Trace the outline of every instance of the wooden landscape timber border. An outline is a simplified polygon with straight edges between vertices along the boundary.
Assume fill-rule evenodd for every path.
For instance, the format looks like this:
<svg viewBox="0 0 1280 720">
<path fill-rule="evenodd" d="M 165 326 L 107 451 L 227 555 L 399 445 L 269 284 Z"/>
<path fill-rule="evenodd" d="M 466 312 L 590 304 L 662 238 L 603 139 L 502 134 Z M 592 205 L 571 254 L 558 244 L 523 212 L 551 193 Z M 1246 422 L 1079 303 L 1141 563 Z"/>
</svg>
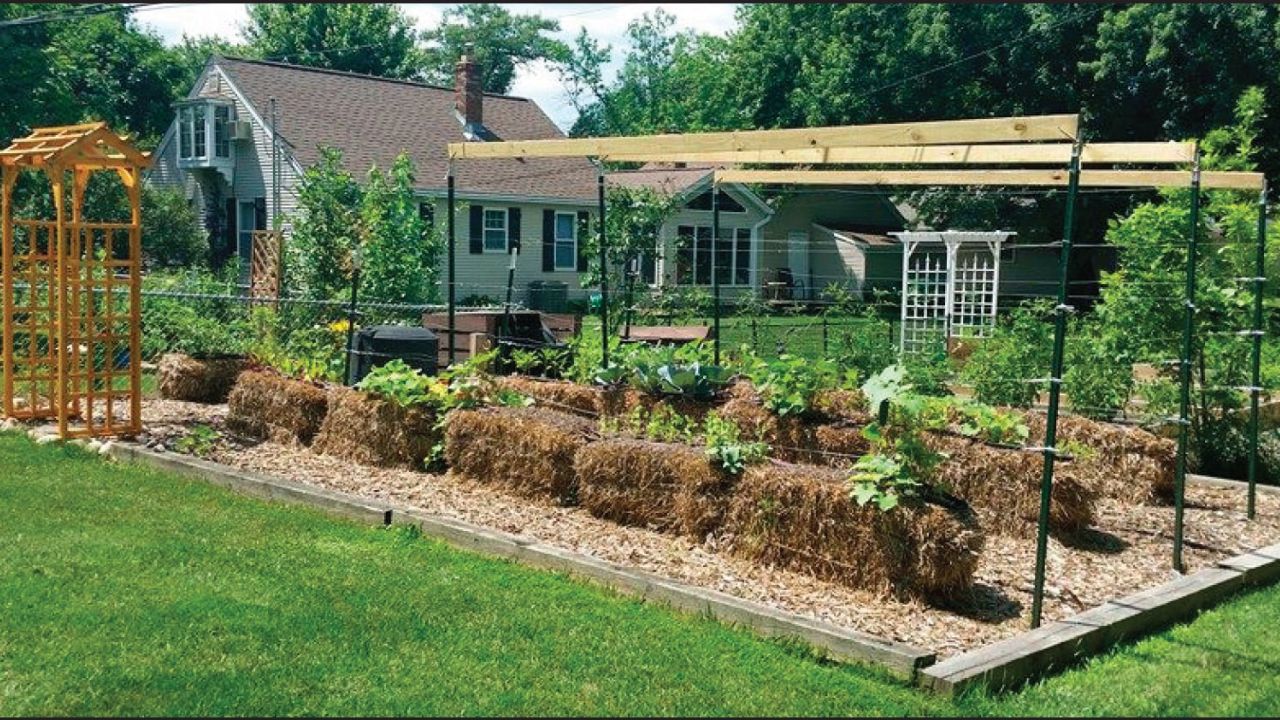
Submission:
<svg viewBox="0 0 1280 720">
<path fill-rule="evenodd" d="M 1062 620 L 939 662 L 933 652 L 811 619 L 712 590 L 700 588 L 540 542 L 535 539 L 491 529 L 452 518 L 250 472 L 181 454 L 157 452 L 132 443 L 111 443 L 107 452 L 118 460 L 150 466 L 269 500 L 302 505 L 375 525 L 406 524 L 418 526 L 424 534 L 461 549 L 508 559 L 540 569 L 566 573 L 625 594 L 745 627 L 765 636 L 800 639 L 823 652 L 832 660 L 878 666 L 901 678 L 947 696 L 981 686 L 995 692 L 1063 670 L 1122 641 L 1134 639 L 1190 617 L 1244 589 L 1280 581 L 1280 543 L 1217 562 L 1216 566 L 1105 604 Z M 1190 481 L 1215 486 L 1234 481 L 1188 474 Z"/>
</svg>

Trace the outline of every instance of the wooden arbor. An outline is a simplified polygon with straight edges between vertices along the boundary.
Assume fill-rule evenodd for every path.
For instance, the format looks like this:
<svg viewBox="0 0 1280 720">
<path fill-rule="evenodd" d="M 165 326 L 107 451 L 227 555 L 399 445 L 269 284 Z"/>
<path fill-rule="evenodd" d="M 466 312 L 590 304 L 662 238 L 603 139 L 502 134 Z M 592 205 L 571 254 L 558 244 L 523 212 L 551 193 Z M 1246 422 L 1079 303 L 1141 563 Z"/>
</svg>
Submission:
<svg viewBox="0 0 1280 720">
<path fill-rule="evenodd" d="M 80 125 L 40 128 L 0 152 L 0 227 L 2 231 L 3 327 L 3 409 L 6 416 L 25 419 L 55 418 L 62 438 L 136 434 L 141 428 L 140 328 L 141 172 L 150 162 L 149 157 L 100 122 Z M 130 205 L 128 222 L 95 221 L 84 218 L 84 195 L 92 173 L 104 170 L 114 171 L 121 180 Z M 50 185 L 53 218 L 14 218 L 14 191 L 23 170 L 43 171 Z"/>
</svg>

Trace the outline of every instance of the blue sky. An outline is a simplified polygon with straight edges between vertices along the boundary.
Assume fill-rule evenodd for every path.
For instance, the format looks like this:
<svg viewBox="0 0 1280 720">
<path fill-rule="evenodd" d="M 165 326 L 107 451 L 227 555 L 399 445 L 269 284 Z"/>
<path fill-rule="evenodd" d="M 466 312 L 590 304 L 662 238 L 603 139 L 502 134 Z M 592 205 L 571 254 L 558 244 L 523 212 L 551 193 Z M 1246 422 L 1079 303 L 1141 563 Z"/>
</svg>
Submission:
<svg viewBox="0 0 1280 720">
<path fill-rule="evenodd" d="M 722 34 L 732 28 L 735 5 L 710 3 L 677 4 L 631 3 L 568 3 L 504 4 L 514 12 L 535 12 L 561 22 L 560 38 L 569 42 L 583 27 L 599 42 L 614 46 L 613 63 L 608 72 L 616 72 L 625 44 L 625 31 L 628 22 L 660 7 L 675 17 L 678 29 L 693 29 L 700 32 Z M 232 39 L 237 38 L 239 26 L 246 20 L 245 4 L 166 3 L 142 8 L 136 14 L 137 20 L 155 30 L 169 43 L 177 43 L 184 33 L 192 35 L 217 35 Z M 550 69 L 539 63 L 519 70 L 512 94 L 532 98 L 560 125 L 567 129 L 575 118 L 575 112 L 568 102 L 561 83 Z M 420 29 L 434 26 L 451 4 L 405 4 L 400 6 L 417 21 Z"/>
</svg>

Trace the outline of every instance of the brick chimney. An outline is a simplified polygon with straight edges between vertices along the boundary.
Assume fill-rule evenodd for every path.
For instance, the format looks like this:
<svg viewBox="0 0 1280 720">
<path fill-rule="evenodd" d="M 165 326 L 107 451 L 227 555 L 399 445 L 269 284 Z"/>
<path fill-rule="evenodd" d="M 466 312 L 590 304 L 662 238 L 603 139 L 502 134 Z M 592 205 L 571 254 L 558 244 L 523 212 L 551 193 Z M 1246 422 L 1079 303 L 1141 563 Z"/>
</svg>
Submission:
<svg viewBox="0 0 1280 720">
<path fill-rule="evenodd" d="M 483 124 L 483 91 L 479 69 L 474 60 L 469 47 L 467 52 L 463 54 L 455 69 L 455 109 L 461 115 L 465 126 L 479 126 Z"/>
</svg>

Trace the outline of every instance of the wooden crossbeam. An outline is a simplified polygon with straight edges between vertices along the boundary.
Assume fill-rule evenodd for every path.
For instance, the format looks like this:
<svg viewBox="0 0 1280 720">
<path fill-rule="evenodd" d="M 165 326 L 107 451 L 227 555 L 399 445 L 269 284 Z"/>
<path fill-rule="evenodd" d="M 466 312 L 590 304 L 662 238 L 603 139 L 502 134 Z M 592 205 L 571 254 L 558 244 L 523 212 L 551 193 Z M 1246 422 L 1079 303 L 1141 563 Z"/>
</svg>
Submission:
<svg viewBox="0 0 1280 720">
<path fill-rule="evenodd" d="M 819 147 L 848 147 L 955 144 L 1075 140 L 1078 127 L 1077 114 L 847 126 L 638 136 L 492 142 L 450 143 L 450 158 L 595 157 L 677 151 L 699 152 L 722 151 L 777 150 Z"/>
<path fill-rule="evenodd" d="M 1065 166 L 1069 163 L 1072 149 L 1070 144 L 1016 144 L 840 147 L 767 150 L 688 152 L 680 150 L 642 154 L 620 154 L 603 156 L 608 161 L 758 164 L 903 164 L 910 165 L 955 164 L 959 165 L 1038 164 Z M 1083 164 L 1174 164 L 1191 163 L 1196 146 L 1189 142 L 1134 142 L 1130 143 L 1095 143 L 1083 145 L 1081 160 Z"/>
<path fill-rule="evenodd" d="M 1068 171 L 1059 169 L 1026 170 L 890 170 L 886 171 L 776 170 L 716 170 L 714 179 L 718 183 L 788 184 L 807 185 L 902 185 L 925 186 L 1065 186 L 1068 181 Z M 1191 181 L 1191 172 L 1176 170 L 1082 170 L 1080 180 L 1081 187 L 1188 187 Z M 1264 177 L 1261 173 L 1205 171 L 1201 175 L 1201 187 L 1208 189 L 1231 189 L 1254 190 L 1262 188 Z"/>
</svg>

